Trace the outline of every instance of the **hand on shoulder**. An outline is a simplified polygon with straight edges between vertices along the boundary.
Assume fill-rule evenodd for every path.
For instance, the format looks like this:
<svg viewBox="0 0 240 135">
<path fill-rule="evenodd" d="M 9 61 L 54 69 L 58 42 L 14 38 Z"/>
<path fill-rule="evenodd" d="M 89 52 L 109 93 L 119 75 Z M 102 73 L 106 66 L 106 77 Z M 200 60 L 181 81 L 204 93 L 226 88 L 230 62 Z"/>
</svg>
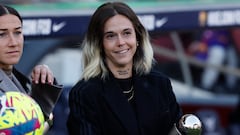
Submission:
<svg viewBox="0 0 240 135">
<path fill-rule="evenodd" d="M 36 84 L 41 83 L 45 84 L 46 83 L 50 84 L 52 85 L 54 81 L 54 77 L 52 72 L 50 68 L 46 65 L 45 64 L 41 65 L 38 65 L 33 68 L 31 75 L 32 82 Z"/>
</svg>

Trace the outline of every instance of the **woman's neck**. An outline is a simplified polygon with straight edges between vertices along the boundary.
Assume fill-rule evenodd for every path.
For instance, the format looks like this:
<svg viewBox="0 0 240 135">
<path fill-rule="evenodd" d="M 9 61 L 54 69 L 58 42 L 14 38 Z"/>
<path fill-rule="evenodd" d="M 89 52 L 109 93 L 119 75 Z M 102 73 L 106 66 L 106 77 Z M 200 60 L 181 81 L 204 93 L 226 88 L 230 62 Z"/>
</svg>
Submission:
<svg viewBox="0 0 240 135">
<path fill-rule="evenodd" d="M 112 71 L 115 77 L 121 79 L 126 78 L 130 78 L 132 75 L 132 68 L 121 68 L 117 69 L 113 71 Z"/>
<path fill-rule="evenodd" d="M 126 66 L 124 67 L 109 67 L 110 71 L 111 71 L 115 78 L 122 79 L 128 78 L 132 77 L 132 66 Z"/>
<path fill-rule="evenodd" d="M 134 63 L 130 62 L 127 64 L 123 65 L 119 65 L 115 64 L 112 62 L 106 61 L 106 63 L 110 71 L 111 71 L 115 78 L 122 79 L 124 79 L 132 77 L 132 72 L 133 64 Z"/>
<path fill-rule="evenodd" d="M 0 67 L 5 73 L 10 74 L 12 72 L 13 66 L 1 66 L 0 64 Z"/>
</svg>

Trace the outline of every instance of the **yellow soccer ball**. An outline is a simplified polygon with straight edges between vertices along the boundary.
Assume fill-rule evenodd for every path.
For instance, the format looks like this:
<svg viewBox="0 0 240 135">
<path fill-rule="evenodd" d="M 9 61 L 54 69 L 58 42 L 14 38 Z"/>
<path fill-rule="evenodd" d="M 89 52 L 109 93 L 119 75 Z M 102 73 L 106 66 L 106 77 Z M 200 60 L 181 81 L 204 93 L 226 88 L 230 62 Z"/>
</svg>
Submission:
<svg viewBox="0 0 240 135">
<path fill-rule="evenodd" d="M 4 94 L 0 95 L 0 135 L 41 135 L 43 134 L 44 126 L 44 116 L 40 107 L 31 97 L 25 94 L 18 92 L 7 92 Z"/>
</svg>

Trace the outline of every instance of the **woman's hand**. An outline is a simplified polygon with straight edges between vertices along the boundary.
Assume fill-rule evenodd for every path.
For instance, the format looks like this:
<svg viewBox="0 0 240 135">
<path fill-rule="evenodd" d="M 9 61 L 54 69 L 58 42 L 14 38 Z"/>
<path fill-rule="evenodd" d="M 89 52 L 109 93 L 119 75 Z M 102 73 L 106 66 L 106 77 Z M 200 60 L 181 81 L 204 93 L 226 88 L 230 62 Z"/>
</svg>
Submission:
<svg viewBox="0 0 240 135">
<path fill-rule="evenodd" d="M 31 74 L 32 82 L 36 84 L 40 83 L 40 82 L 44 84 L 47 83 L 51 84 L 52 86 L 54 79 L 54 77 L 52 72 L 48 66 L 43 64 L 44 65 L 39 65 L 35 66 Z"/>
</svg>

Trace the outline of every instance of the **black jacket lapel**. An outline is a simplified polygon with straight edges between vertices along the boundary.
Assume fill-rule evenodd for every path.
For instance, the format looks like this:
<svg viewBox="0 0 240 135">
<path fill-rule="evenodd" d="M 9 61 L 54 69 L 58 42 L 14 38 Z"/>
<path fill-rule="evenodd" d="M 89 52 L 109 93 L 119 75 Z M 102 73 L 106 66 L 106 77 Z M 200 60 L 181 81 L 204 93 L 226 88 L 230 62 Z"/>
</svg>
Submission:
<svg viewBox="0 0 240 135">
<path fill-rule="evenodd" d="M 135 97 L 136 107 L 137 117 L 139 122 L 139 126 L 142 127 L 146 126 L 147 125 L 151 125 L 153 120 L 155 119 L 158 114 L 157 115 L 159 105 L 157 104 L 159 103 L 158 98 L 159 100 L 156 90 L 149 81 L 149 80 L 143 77 L 135 77 L 134 81 Z M 141 131 L 141 128 L 140 129 Z"/>
<path fill-rule="evenodd" d="M 104 94 L 106 99 L 112 110 L 116 115 L 122 124 L 126 128 L 128 133 L 131 135 L 137 135 L 138 133 L 138 129 L 136 117 L 135 113 L 133 109 L 125 97 L 122 93 L 122 91 L 115 81 L 114 82 L 114 78 L 110 78 L 112 79 L 107 80 L 103 83 L 105 94 Z"/>
</svg>

